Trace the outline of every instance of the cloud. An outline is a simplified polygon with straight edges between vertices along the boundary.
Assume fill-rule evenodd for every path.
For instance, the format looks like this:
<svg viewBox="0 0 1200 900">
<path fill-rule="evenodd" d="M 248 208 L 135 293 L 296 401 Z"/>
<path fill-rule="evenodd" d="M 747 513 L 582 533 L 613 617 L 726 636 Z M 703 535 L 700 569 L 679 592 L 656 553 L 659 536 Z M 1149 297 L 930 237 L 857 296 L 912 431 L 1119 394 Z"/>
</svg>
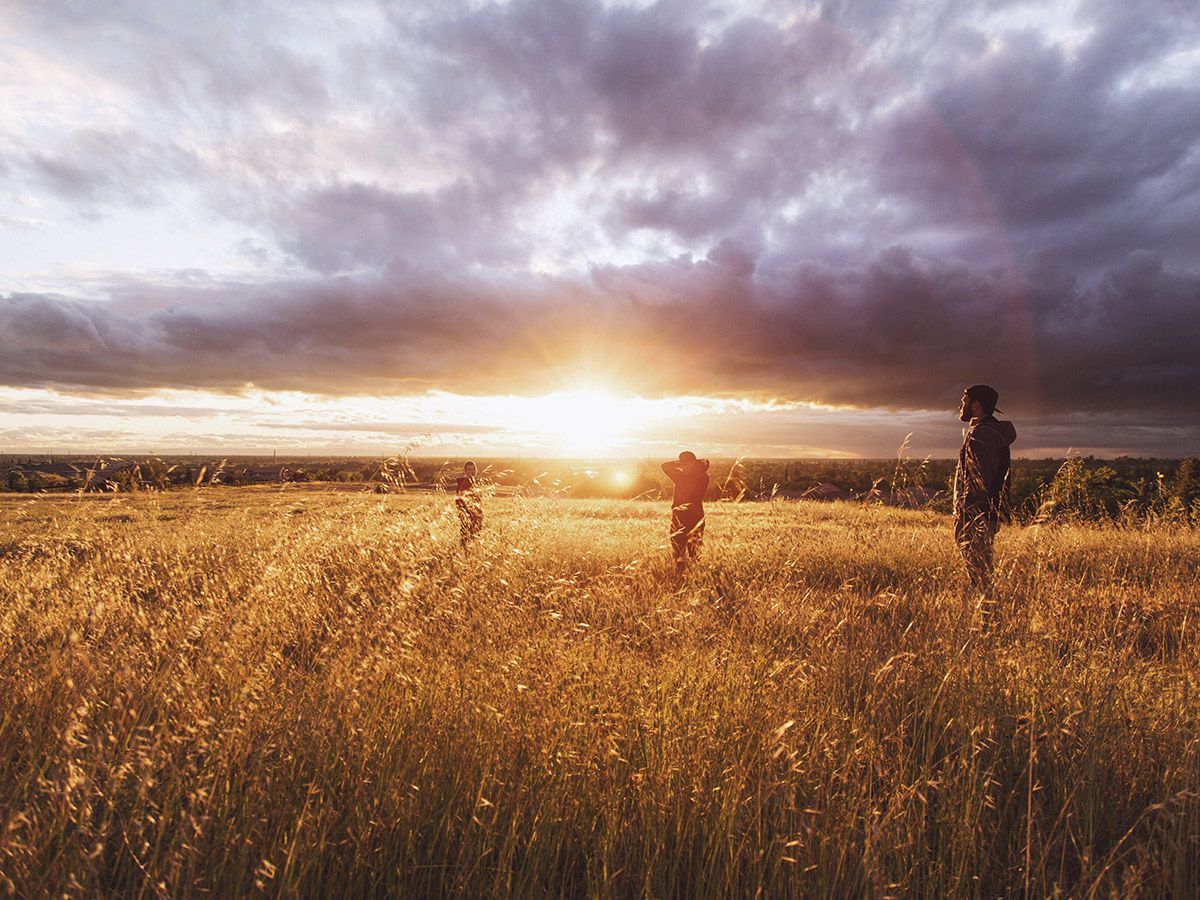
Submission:
<svg viewBox="0 0 1200 900">
<path fill-rule="evenodd" d="M 1200 215 L 1200 24 L 1178 5 L 1093 2 L 1065 8 L 984 0 L 949 3 L 611 3 L 600 0 L 523 0 L 378 6 L 372 3 L 168 7 L 131 1 L 109 4 L 19 3 L 11 23 L 33 63 L 24 78 L 0 129 L 1 179 L 41 217 L 122 209 L 177 209 L 202 242 L 208 226 L 238 225 L 236 259 L 257 259 L 256 281 L 234 268 L 182 286 L 145 274 L 114 275 L 112 292 L 89 301 L 12 288 L 0 304 L 0 383 L 117 391 L 183 387 L 236 391 L 246 385 L 327 393 L 538 392 L 596 371 L 643 393 L 757 394 L 895 409 L 940 407 L 966 383 L 984 380 L 1045 413 L 1198 409 L 1186 385 L 1198 383 L 1194 227 Z M 83 80 L 95 84 L 95 107 L 52 114 Z"/>
<path fill-rule="evenodd" d="M 939 408 L 968 383 L 987 380 L 1036 409 L 1199 409 L 1197 398 L 1180 386 L 1200 382 L 1200 328 L 1193 314 L 1200 278 L 1170 271 L 1149 253 L 1132 255 L 1091 285 L 1047 272 L 1040 281 L 1055 289 L 1029 295 L 1003 272 L 981 273 L 959 262 L 923 258 L 897 246 L 860 267 L 837 269 L 815 263 L 764 272 L 748 249 L 727 242 L 703 259 L 684 257 L 648 265 L 599 267 L 584 281 L 525 276 L 508 279 L 452 277 L 414 269 L 396 269 L 374 282 L 339 279 L 264 286 L 240 285 L 175 290 L 170 304 L 138 309 L 136 285 L 109 302 L 86 302 L 41 295 L 13 295 L 0 300 L 0 377 L 4 385 L 125 390 L 171 388 L 304 390 L 325 393 L 403 393 L 435 388 L 467 393 L 533 393 L 560 388 L 583 373 L 598 373 L 641 393 L 738 393 L 870 406 Z"/>
<path fill-rule="evenodd" d="M 1200 136 L 1200 91 L 1195 82 L 1139 89 L 1125 82 L 1150 53 L 1159 53 L 1180 39 L 1166 23 L 1114 17 L 1101 23 L 1102 31 L 1080 49 L 1075 60 L 1031 31 L 1015 35 L 979 63 L 953 69 L 931 93 L 930 104 L 994 203 L 1019 253 L 1051 248 L 1064 250 L 1078 263 L 1094 267 L 1132 250 L 1153 247 L 1182 263 L 1180 232 L 1173 236 L 1159 225 L 1161 213 L 1180 204 L 1193 215 L 1200 213 L 1200 169 L 1188 161 Z M 915 195 L 930 196 L 937 185 L 917 183 Z"/>
<path fill-rule="evenodd" d="M 278 211 L 277 229 L 283 246 L 318 272 L 333 273 L 366 266 L 381 267 L 397 259 L 420 259 L 425 265 L 492 266 L 511 260 L 525 263 L 529 250 L 515 239 L 513 227 L 499 210 L 469 184 L 460 182 L 434 192 L 397 192 L 362 184 L 345 184 L 316 190 Z"/>
<path fill-rule="evenodd" d="M 395 437 L 420 437 L 426 435 L 478 435 L 503 433 L 504 429 L 498 426 L 473 424 L 430 422 L 426 423 L 364 422 L 332 423 L 322 420 L 277 422 L 259 422 L 261 427 L 284 430 L 311 430 L 325 432 L 343 432 L 376 436 L 383 435 Z"/>
<path fill-rule="evenodd" d="M 18 21 L 42 55 L 82 71 L 115 95 L 84 121 L 18 141 L 17 170 L 51 192 L 89 208 L 151 203 L 173 183 L 196 189 L 213 215 L 253 226 L 299 262 L 320 273 L 375 271 L 399 261 L 509 270 L 548 256 L 572 264 L 612 249 L 624 258 L 656 234 L 674 251 L 700 253 L 726 237 L 761 246 L 770 254 L 835 263 L 861 262 L 893 244 L 989 266 L 1012 254 L 1014 267 L 1051 248 L 1093 274 L 1131 251 L 1150 248 L 1174 265 L 1185 263 L 1200 199 L 1200 90 L 1194 77 L 1150 77 L 1162 58 L 1188 60 L 1198 24 L 1166 4 L 1149 16 L 1109 2 L 1032 20 L 1029 6 L 989 3 L 795 6 L 762 2 L 752 14 L 731 5 L 666 2 L 629 6 L 593 0 L 515 0 L 502 4 L 444 3 L 385 10 L 353 2 L 333 13 L 318 5 L 166 12 L 132 2 L 85 9 L 75 4 L 18 4 Z"/>
<path fill-rule="evenodd" d="M 133 131 L 108 131 L 85 129 L 77 132 L 66 145 L 51 153 L 34 151 L 23 161 L 30 175 L 54 195 L 77 204 L 83 211 L 113 204 L 147 206 L 159 199 L 161 187 L 197 169 L 195 161 L 188 152 L 168 142 L 158 145 Z"/>
</svg>

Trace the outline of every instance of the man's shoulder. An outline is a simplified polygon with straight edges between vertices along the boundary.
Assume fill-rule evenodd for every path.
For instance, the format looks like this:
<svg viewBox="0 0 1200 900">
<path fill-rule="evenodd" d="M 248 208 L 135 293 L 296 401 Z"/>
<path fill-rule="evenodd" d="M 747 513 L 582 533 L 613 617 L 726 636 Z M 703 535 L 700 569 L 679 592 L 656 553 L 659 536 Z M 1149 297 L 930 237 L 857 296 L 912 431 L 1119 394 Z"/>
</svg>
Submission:
<svg viewBox="0 0 1200 900">
<path fill-rule="evenodd" d="M 970 425 L 968 429 L 967 437 L 969 441 L 989 444 L 1001 447 L 1012 443 L 1016 435 L 1015 429 L 1011 422 L 990 418 L 981 420 Z"/>
</svg>

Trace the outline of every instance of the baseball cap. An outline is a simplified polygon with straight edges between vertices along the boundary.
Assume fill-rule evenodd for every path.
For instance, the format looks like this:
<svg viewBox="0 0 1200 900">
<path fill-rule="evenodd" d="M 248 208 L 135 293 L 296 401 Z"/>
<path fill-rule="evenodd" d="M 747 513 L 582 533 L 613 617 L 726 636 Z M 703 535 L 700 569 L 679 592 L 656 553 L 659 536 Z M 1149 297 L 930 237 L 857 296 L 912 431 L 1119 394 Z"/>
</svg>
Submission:
<svg viewBox="0 0 1200 900">
<path fill-rule="evenodd" d="M 1003 412 L 996 407 L 998 400 L 998 393 L 995 389 L 988 385 L 978 384 L 966 388 L 964 392 L 967 397 L 974 400 L 978 400 L 983 406 L 992 410 L 992 412 Z"/>
</svg>

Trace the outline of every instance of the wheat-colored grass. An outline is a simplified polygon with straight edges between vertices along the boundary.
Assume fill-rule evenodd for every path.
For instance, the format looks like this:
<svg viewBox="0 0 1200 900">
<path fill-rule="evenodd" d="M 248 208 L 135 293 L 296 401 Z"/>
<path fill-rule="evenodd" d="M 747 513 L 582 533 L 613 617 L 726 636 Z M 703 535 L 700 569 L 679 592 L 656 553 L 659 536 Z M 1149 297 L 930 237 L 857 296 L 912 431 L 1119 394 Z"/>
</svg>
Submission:
<svg viewBox="0 0 1200 900">
<path fill-rule="evenodd" d="M 841 504 L 719 504 L 710 509 L 703 561 L 680 585 L 670 577 L 664 504 L 515 499 L 489 502 L 483 537 L 464 554 L 446 498 L 214 488 L 192 493 L 0 500 L 0 889 L 22 895 L 587 896 L 1196 896 L 1200 891 L 1200 762 L 1196 687 L 1199 533 L 1185 528 L 1123 529 L 1083 525 L 1006 529 L 999 540 L 998 610 L 987 633 L 962 598 L 962 580 L 944 516 Z"/>
</svg>

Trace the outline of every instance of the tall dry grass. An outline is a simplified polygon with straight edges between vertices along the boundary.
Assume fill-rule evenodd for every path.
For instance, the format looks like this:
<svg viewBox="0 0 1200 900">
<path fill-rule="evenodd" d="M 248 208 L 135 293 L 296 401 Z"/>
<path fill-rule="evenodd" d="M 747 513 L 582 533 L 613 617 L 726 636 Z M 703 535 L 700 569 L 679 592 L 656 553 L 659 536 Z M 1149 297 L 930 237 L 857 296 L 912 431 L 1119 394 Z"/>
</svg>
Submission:
<svg viewBox="0 0 1200 900">
<path fill-rule="evenodd" d="M 624 502 L 493 500 L 481 541 L 462 554 L 454 515 L 444 498 L 219 489 L 179 495 L 0 499 L 0 889 L 21 895 L 604 896 L 1196 896 L 1200 891 L 1200 756 L 1197 751 L 1196 628 L 1200 533 L 1182 528 L 1126 529 L 1080 525 L 1004 530 L 1000 540 L 999 608 L 992 630 L 972 628 L 945 519 L 934 514 L 845 505 L 753 504 L 714 506 L 702 564 L 680 585 L 670 578 L 664 505 Z"/>
</svg>

